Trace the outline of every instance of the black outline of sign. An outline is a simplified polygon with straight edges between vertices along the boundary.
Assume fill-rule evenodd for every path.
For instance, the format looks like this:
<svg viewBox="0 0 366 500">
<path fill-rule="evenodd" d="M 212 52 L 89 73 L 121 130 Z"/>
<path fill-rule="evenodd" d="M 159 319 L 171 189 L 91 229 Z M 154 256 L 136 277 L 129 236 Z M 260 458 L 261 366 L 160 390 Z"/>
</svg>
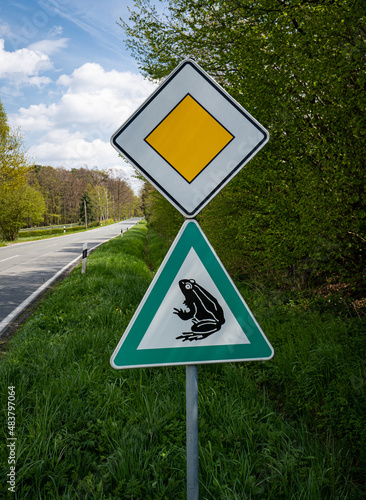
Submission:
<svg viewBox="0 0 366 500">
<path fill-rule="evenodd" d="M 144 139 L 144 140 L 159 156 L 179 174 L 184 180 L 190 184 L 193 180 L 197 178 L 203 171 L 232 141 L 236 137 L 224 126 L 203 106 L 188 92 L 178 103 L 154 128 Z M 197 104 L 201 108 L 218 124 L 229 134 L 230 134 L 231 138 L 222 149 L 218 151 L 204 167 L 193 177 L 191 181 L 188 181 L 162 154 L 149 143 L 147 139 L 165 120 L 188 96 L 192 98 Z"/>
<path fill-rule="evenodd" d="M 112 137 L 112 142 L 119 151 L 154 185 L 177 207 L 179 207 L 182 213 L 189 218 L 195 217 L 201 210 L 220 190 L 235 174 L 260 147 L 263 143 L 267 141 L 268 137 L 267 133 L 259 126 L 247 114 L 243 108 L 215 82 L 207 75 L 191 60 L 185 60 L 177 68 L 158 88 L 145 102 L 137 111 Z M 263 135 L 263 139 L 238 163 L 222 181 L 218 183 L 214 189 L 193 210 L 189 212 L 164 188 L 135 160 L 116 142 L 118 138 L 124 131 L 146 108 L 165 88 L 180 72 L 186 65 L 190 65 L 218 92 Z"/>
</svg>

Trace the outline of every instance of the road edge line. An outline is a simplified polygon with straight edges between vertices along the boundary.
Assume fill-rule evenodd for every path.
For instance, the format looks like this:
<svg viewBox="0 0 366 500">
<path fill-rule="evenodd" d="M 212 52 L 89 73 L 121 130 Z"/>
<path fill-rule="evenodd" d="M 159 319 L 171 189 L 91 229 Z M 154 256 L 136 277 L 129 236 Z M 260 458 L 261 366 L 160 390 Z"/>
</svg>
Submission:
<svg viewBox="0 0 366 500">
<path fill-rule="evenodd" d="M 81 254 L 78 257 L 65 266 L 47 281 L 44 283 L 36 290 L 26 299 L 20 304 L 7 316 L 0 322 L 0 338 L 3 334 L 16 318 L 35 300 L 42 294 L 45 289 L 49 286 L 63 273 L 70 267 L 76 263 L 81 258 Z"/>
<path fill-rule="evenodd" d="M 26 299 L 20 304 L 7 316 L 0 322 L 0 338 L 8 328 L 22 313 L 25 309 L 41 295 L 47 287 L 48 287 L 62 274 L 79 261 L 82 257 L 82 253 L 68 264 L 65 266 L 47 281 L 44 283 L 36 290 Z M 103 244 L 121 235 L 118 234 L 109 239 L 98 244 L 92 248 L 88 251 L 88 255 L 97 248 Z"/>
</svg>

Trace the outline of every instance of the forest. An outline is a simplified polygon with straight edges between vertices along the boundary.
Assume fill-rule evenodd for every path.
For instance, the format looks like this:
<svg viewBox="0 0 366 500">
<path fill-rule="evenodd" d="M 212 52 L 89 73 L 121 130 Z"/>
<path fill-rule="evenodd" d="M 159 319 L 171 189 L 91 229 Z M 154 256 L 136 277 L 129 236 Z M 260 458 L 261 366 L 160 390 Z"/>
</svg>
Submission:
<svg viewBox="0 0 366 500">
<path fill-rule="evenodd" d="M 164 3 L 165 10 L 155 8 L 149 0 L 136 0 L 128 22 L 120 22 L 132 54 L 136 59 L 143 74 L 150 79 L 159 81 L 166 76 L 186 57 L 191 57 L 265 127 L 270 131 L 270 141 L 220 193 L 203 210 L 197 218 L 208 238 L 231 274 L 240 279 L 252 279 L 284 289 L 320 287 L 326 295 L 330 290 L 343 292 L 357 301 L 364 297 L 365 287 L 366 221 L 365 190 L 365 92 L 366 82 L 365 59 L 365 3 L 355 0 L 262 0 L 256 1 L 172 0 Z M 156 192 L 146 183 L 143 194 L 143 204 L 147 220 L 170 242 L 184 219 Z"/>
<path fill-rule="evenodd" d="M 118 170 L 101 171 L 96 168 L 90 169 L 84 167 L 68 170 L 62 167 L 54 168 L 50 166 L 35 165 L 28 159 L 20 133 L 11 129 L 8 124 L 6 113 L 0 100 L 0 236 L 3 240 L 12 241 L 16 239 L 20 229 L 38 226 L 45 226 L 71 224 L 82 224 L 87 225 L 95 221 L 102 223 L 108 219 L 117 220 L 139 214 L 140 202 L 128 183 L 118 175 Z"/>
<path fill-rule="evenodd" d="M 67 170 L 63 168 L 57 168 L 35 165 L 29 174 L 29 183 L 39 189 L 43 195 L 46 206 L 46 210 L 43 225 L 64 224 L 79 222 L 85 223 L 85 214 L 88 221 L 101 221 L 112 218 L 116 220 L 133 215 L 139 203 L 132 190 L 125 180 L 119 178 L 111 172 L 102 171 L 95 168 L 91 169 L 83 168 Z"/>
</svg>

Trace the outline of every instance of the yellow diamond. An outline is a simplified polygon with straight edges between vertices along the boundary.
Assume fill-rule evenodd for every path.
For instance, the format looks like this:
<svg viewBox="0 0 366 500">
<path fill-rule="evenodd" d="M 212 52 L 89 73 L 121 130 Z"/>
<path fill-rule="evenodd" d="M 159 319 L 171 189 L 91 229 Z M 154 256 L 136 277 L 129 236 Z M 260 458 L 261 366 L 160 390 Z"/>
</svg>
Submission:
<svg viewBox="0 0 366 500">
<path fill-rule="evenodd" d="M 184 98 L 145 139 L 147 143 L 190 183 L 222 150 L 234 137 L 211 115 L 193 98 L 188 93 Z"/>
</svg>

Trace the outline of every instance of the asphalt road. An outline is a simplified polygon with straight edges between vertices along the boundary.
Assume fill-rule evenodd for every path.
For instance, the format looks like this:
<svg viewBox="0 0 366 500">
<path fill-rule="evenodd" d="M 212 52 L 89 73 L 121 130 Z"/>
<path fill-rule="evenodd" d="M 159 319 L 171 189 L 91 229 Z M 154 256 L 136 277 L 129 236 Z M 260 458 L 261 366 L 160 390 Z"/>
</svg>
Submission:
<svg viewBox="0 0 366 500">
<path fill-rule="evenodd" d="M 15 244 L 0 248 L 0 335 L 23 310 L 60 274 L 81 257 L 84 242 L 88 244 L 88 251 L 97 246 L 120 234 L 134 225 L 141 219 L 133 218 L 115 224 L 90 230 L 86 232 L 70 234 L 48 239 Z"/>
</svg>

